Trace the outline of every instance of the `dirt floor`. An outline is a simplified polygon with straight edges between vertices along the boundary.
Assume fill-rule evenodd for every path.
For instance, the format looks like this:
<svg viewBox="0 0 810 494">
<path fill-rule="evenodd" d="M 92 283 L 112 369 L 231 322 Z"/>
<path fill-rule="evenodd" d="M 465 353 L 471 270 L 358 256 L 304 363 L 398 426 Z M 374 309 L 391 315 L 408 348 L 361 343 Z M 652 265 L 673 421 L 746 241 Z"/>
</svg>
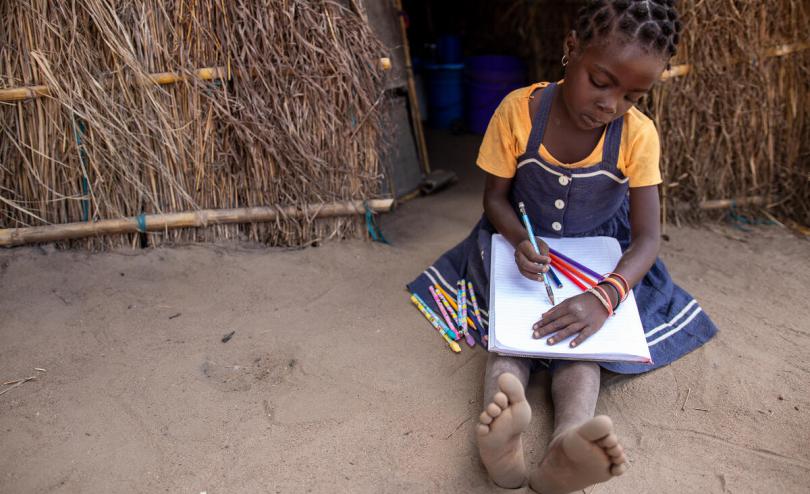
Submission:
<svg viewBox="0 0 810 494">
<path fill-rule="evenodd" d="M 463 238 L 481 214 L 481 174 L 472 169 L 477 137 L 432 135 L 433 166 L 464 170 L 461 183 L 437 195 L 412 201 L 381 220 L 391 246 L 361 241 L 329 242 L 320 247 L 291 252 L 241 244 L 88 254 L 35 247 L 0 251 L 0 381 L 37 376 L 0 396 L 0 493 L 85 492 L 255 492 L 450 493 L 487 492 L 486 476 L 474 448 L 473 427 L 481 406 L 481 380 L 486 353 L 467 349 L 454 356 L 409 302 L 403 286 L 437 256 Z M 722 330 L 710 344 L 667 367 L 635 378 L 606 377 L 597 411 L 613 417 L 633 464 L 628 474 L 587 493 L 808 492 L 810 473 L 810 244 L 775 226 L 748 232 L 717 224 L 700 228 L 670 228 L 661 253 L 676 281 L 693 293 Z M 550 427 L 547 377 L 539 374 L 528 390 L 535 414 L 526 446 L 530 461 L 538 462 Z"/>
</svg>

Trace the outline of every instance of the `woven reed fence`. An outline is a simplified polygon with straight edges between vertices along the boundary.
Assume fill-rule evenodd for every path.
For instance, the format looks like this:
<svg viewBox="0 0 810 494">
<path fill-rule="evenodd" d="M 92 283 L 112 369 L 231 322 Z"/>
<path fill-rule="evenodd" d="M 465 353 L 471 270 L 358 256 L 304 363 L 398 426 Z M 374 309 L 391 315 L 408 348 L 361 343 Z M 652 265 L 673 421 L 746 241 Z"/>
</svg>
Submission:
<svg viewBox="0 0 810 494">
<path fill-rule="evenodd" d="M 140 0 L 84 0 L 76 3 L 45 0 L 5 0 L 0 3 L 0 90 L 25 86 L 47 85 L 44 96 L 0 103 L 0 229 L 128 217 L 145 214 L 276 205 L 286 208 L 378 197 L 381 177 L 383 73 L 377 64 L 384 51 L 355 0 Z M 320 219 L 279 216 L 274 223 L 189 228 L 158 233 L 115 235 L 71 241 L 67 244 L 97 249 L 132 244 L 146 238 L 150 245 L 179 241 L 206 241 L 228 238 L 248 238 L 283 246 L 304 245 L 327 237 L 360 235 L 364 229 L 359 216 Z"/>
<path fill-rule="evenodd" d="M 775 218 L 789 224 L 810 225 L 810 44 L 810 3 L 806 0 L 683 0 L 678 3 L 684 25 L 679 51 L 672 63 L 681 75 L 660 83 L 643 105 L 646 112 L 655 119 L 662 141 L 663 196 L 667 220 L 710 220 L 727 213 L 731 204 L 760 219 Z M 534 62 L 531 66 L 532 77 L 539 80 L 555 80 L 563 75 L 560 60 L 563 38 L 570 29 L 581 0 L 539 0 L 534 2 L 504 1 L 492 11 L 501 32 L 516 34 L 522 40 L 515 46 L 525 58 Z"/>
<path fill-rule="evenodd" d="M 665 180 L 663 190 L 671 217 L 692 219 L 706 217 L 699 204 L 712 200 L 750 198 L 750 212 L 810 226 L 810 48 L 810 4 L 805 0 L 736 1 L 732 0 L 680 1 L 684 24 L 684 34 L 675 63 L 691 65 L 689 74 L 660 84 L 649 101 L 649 108 L 657 122 L 664 146 L 662 164 Z"/>
</svg>

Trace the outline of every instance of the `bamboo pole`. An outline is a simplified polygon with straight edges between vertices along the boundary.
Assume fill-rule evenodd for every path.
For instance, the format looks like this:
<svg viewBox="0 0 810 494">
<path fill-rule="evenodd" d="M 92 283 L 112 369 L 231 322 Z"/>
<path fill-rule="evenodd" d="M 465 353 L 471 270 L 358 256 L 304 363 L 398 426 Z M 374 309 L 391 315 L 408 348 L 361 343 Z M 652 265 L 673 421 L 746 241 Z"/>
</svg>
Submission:
<svg viewBox="0 0 810 494">
<path fill-rule="evenodd" d="M 361 214 L 365 213 L 365 203 L 373 212 L 389 212 L 393 205 L 394 199 L 377 199 L 365 201 L 351 201 L 308 205 L 303 208 L 293 206 L 281 207 L 272 206 L 228 209 L 211 209 L 188 212 L 146 215 L 125 218 L 32 227 L 4 229 L 0 230 L 0 246 L 9 247 L 32 243 L 66 240 L 102 235 L 134 233 L 142 231 L 164 231 L 170 229 L 204 227 L 211 225 L 242 223 L 269 222 L 285 218 L 306 218 L 310 219 Z"/>
<path fill-rule="evenodd" d="M 401 37 L 405 60 L 407 79 L 409 104 L 413 121 L 413 125 L 417 139 L 417 147 L 423 166 L 424 173 L 428 174 L 431 170 L 429 162 L 427 147 L 422 124 L 421 114 L 419 108 L 414 79 L 409 44 L 405 22 L 403 9 L 401 0 L 395 0 L 395 4 L 399 21 Z"/>
<path fill-rule="evenodd" d="M 48 86 L 44 85 L 30 86 L 4 89 L 0 89 L 0 102 L 9 102 L 41 97 L 46 96 L 50 96 L 50 90 Z M 189 77 L 177 72 L 162 72 L 150 74 L 140 80 L 140 84 L 152 84 L 165 85 L 187 80 Z M 226 67 L 207 67 L 198 69 L 194 72 L 194 76 L 202 80 L 229 79 L 228 71 Z"/>
<path fill-rule="evenodd" d="M 0 89 L 0 102 L 6 102 L 17 101 L 36 98 L 51 95 L 48 85 L 37 85 L 32 86 Z M 141 79 L 140 83 L 144 85 L 149 84 L 166 85 L 183 81 L 188 80 L 188 76 L 175 72 L 162 72 L 149 74 Z M 231 80 L 231 75 L 226 67 L 221 66 L 217 67 L 208 67 L 197 69 L 194 73 L 196 77 L 202 80 L 213 80 L 217 79 L 226 80 Z M 379 65 L 382 70 L 386 71 L 391 69 L 391 61 L 388 57 L 383 57 L 378 60 Z"/>
<path fill-rule="evenodd" d="M 764 50 L 760 55 L 755 57 L 735 60 L 729 65 L 733 65 L 746 62 L 750 60 L 762 60 L 770 58 L 784 56 L 793 53 L 802 51 L 810 48 L 810 43 L 804 42 L 796 42 L 798 43 L 780 45 Z M 660 78 L 662 81 L 677 77 L 688 75 L 693 70 L 693 65 L 689 64 L 683 64 L 674 66 L 662 74 Z"/>
<path fill-rule="evenodd" d="M 751 196 L 747 197 L 742 197 L 735 199 L 727 199 L 705 200 L 699 202 L 696 207 L 702 210 L 712 210 L 729 208 L 733 206 L 760 206 L 768 204 L 769 201 L 767 197 L 761 196 Z M 683 211 L 692 209 L 696 206 L 692 204 L 683 202 L 676 204 L 675 209 L 679 211 Z"/>
</svg>

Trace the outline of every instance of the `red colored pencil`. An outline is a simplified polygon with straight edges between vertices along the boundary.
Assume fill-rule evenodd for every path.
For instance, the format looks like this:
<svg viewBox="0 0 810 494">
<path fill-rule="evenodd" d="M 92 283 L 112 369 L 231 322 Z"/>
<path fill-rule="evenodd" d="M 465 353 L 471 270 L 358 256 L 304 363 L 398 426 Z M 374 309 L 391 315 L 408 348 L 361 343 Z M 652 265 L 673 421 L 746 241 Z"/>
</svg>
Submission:
<svg viewBox="0 0 810 494">
<path fill-rule="evenodd" d="M 549 255 L 553 261 L 560 265 L 576 276 L 589 285 L 592 286 L 596 285 L 596 283 L 577 269 L 554 254 L 549 253 Z"/>
<path fill-rule="evenodd" d="M 555 268 L 570 280 L 577 286 L 585 292 L 589 289 L 562 265 L 556 260 L 552 257 L 551 265 Z"/>
</svg>

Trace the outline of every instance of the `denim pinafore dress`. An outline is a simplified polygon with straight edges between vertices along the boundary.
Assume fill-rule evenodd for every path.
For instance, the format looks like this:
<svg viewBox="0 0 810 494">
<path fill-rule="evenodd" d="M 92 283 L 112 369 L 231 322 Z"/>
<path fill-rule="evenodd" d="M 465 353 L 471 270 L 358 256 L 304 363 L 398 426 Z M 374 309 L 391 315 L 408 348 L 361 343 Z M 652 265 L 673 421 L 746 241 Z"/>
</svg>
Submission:
<svg viewBox="0 0 810 494">
<path fill-rule="evenodd" d="M 617 167 L 624 118 L 619 118 L 610 123 L 606 129 L 602 159 L 597 165 L 574 169 L 556 166 L 543 160 L 539 152 L 557 85 L 552 82 L 542 92 L 540 105 L 532 120 L 532 128 L 525 152 L 519 159 L 509 198 L 516 215 L 518 202 L 524 202 L 529 217 L 538 235 L 553 237 L 609 236 L 617 239 L 624 251 L 630 246 L 630 237 L 628 180 Z M 702 345 L 716 333 L 717 328 L 692 296 L 673 283 L 660 257 L 641 281 L 633 288 L 653 363 L 648 364 L 601 362 L 601 367 L 617 373 L 634 374 L 646 372 L 670 363 Z M 473 333 L 478 341 L 487 333 L 487 318 L 491 237 L 496 230 L 484 215 L 466 239 L 445 253 L 408 285 L 408 290 L 419 295 L 435 312 L 439 312 L 428 289 L 432 284 L 439 284 L 452 296 L 456 296 L 456 281 L 463 278 L 473 282 L 484 325 Z"/>
</svg>

